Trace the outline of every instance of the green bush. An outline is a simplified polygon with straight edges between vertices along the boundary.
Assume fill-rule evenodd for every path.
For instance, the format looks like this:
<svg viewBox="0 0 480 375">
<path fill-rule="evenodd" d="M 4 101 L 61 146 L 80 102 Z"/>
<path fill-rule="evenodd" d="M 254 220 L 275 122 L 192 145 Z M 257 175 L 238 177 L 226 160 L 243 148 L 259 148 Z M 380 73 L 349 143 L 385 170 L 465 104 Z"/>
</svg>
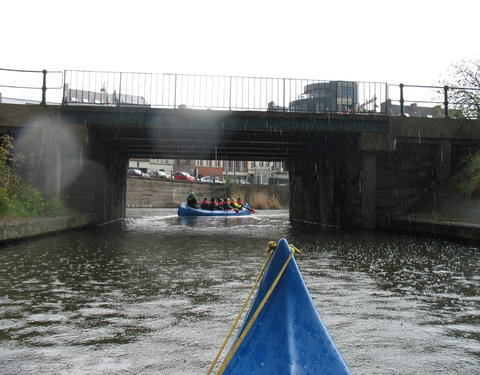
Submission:
<svg viewBox="0 0 480 375">
<path fill-rule="evenodd" d="M 65 211 L 63 203 L 60 198 L 55 198 L 49 201 L 45 201 L 44 197 L 38 189 L 24 184 L 22 184 L 14 200 L 9 198 L 4 189 L 0 189 L 0 216 L 7 217 L 28 217 L 51 216 L 64 214 Z"/>
<path fill-rule="evenodd" d="M 462 180 L 459 185 L 460 192 L 466 196 L 475 197 L 480 197 L 480 152 L 471 157 L 470 161 L 468 165 L 462 173 Z"/>
<path fill-rule="evenodd" d="M 65 208 L 63 203 L 61 199 L 57 197 L 47 202 L 44 210 L 44 214 L 51 216 L 57 215 L 61 215 L 65 213 Z"/>
<path fill-rule="evenodd" d="M 15 170 L 15 166 L 18 156 L 12 153 L 12 139 L 8 134 L 4 134 L 0 139 L 0 217 L 31 217 L 49 215 L 56 215 L 63 214 L 65 210 L 62 202 L 60 198 L 55 198 L 47 202 L 40 191 L 35 187 L 22 183 Z"/>
</svg>

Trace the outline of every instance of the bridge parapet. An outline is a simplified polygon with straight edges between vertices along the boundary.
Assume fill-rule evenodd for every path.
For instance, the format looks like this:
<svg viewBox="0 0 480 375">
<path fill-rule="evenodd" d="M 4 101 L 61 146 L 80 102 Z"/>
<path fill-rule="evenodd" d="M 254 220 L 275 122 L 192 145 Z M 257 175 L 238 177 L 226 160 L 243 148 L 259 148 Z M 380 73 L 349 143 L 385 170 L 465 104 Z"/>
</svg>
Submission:
<svg viewBox="0 0 480 375">
<path fill-rule="evenodd" d="M 52 91 L 56 99 L 50 100 L 50 104 L 56 103 L 107 106 L 123 106 L 233 110 L 246 110 L 284 112 L 379 114 L 391 116 L 428 117 L 449 117 L 451 112 L 473 118 L 478 118 L 478 104 L 464 102 L 479 96 L 480 88 L 394 84 L 374 82 L 258 77 L 127 72 L 97 71 L 31 71 L 0 68 L 0 88 L 2 88 L 4 102 L 49 104 L 46 100 L 47 92 L 51 95 Z M 30 99 L 31 95 L 23 96 L 27 92 L 41 92 L 41 101 Z M 10 92 L 21 92 L 20 96 L 9 97 Z M 43 75 L 41 81 L 37 78 L 39 74 Z"/>
</svg>

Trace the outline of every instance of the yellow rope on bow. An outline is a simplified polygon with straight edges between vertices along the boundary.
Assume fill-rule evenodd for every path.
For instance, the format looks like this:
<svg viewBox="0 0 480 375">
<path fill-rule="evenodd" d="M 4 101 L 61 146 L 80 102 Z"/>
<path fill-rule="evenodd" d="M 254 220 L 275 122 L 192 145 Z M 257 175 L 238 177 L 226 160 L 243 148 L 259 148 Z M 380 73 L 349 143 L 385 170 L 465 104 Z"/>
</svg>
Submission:
<svg viewBox="0 0 480 375">
<path fill-rule="evenodd" d="M 238 323 L 259 282 L 266 268 L 266 267 L 272 256 L 276 247 L 275 242 L 271 241 L 267 250 L 269 253 L 267 259 L 264 264 L 259 274 L 256 279 L 254 284 L 249 293 L 245 302 L 241 308 L 224 341 L 222 345 L 212 363 L 206 375 L 212 374 L 211 373 L 226 345 Z M 270 244 L 275 244 L 272 251 Z"/>
<path fill-rule="evenodd" d="M 275 250 L 277 245 L 276 242 L 272 241 L 271 240 L 268 244 L 268 246 L 266 250 L 266 251 L 268 254 L 272 254 Z"/>
<path fill-rule="evenodd" d="M 221 375 L 248 333 L 253 324 L 271 295 L 283 274 L 290 261 L 295 253 L 300 250 L 293 246 L 289 255 L 277 276 L 258 307 L 242 333 L 232 349 L 227 356 L 217 374 L 217 375 Z M 270 242 L 268 247 L 267 252 L 270 248 Z M 273 251 L 270 252 L 272 255 Z"/>
<path fill-rule="evenodd" d="M 294 251 L 295 254 L 300 254 L 301 252 L 301 250 L 300 250 L 295 246 L 293 244 L 289 244 L 290 249 L 293 251 Z"/>
</svg>

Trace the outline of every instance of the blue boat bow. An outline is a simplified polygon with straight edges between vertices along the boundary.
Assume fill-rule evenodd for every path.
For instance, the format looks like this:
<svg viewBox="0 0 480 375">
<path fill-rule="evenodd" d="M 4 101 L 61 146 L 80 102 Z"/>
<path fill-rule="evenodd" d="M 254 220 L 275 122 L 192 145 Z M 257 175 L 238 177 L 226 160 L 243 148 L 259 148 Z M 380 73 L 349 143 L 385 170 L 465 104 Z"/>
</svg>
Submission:
<svg viewBox="0 0 480 375">
<path fill-rule="evenodd" d="M 278 283 L 256 318 L 242 341 L 238 344 L 239 340 L 251 321 L 292 251 L 289 245 L 285 239 L 281 239 L 267 268 L 260 284 L 255 298 L 237 337 L 218 374 L 238 375 L 243 374 L 253 374 L 257 375 L 276 374 L 286 375 L 291 374 L 299 375 L 314 374 L 351 374 L 350 370 L 336 347 L 321 318 L 310 296 L 294 258 L 292 257 Z"/>
</svg>

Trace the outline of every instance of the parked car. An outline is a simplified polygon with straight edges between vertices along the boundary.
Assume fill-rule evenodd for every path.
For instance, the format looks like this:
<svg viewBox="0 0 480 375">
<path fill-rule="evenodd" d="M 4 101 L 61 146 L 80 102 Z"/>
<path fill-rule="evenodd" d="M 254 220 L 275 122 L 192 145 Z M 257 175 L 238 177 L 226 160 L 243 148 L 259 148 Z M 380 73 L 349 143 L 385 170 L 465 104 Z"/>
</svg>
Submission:
<svg viewBox="0 0 480 375">
<path fill-rule="evenodd" d="M 211 176 L 207 176 L 200 178 L 200 182 L 215 183 L 219 183 L 221 184 L 225 182 L 220 181 L 222 180 L 212 178 Z"/>
<path fill-rule="evenodd" d="M 142 177 L 142 173 L 143 174 L 141 170 L 132 168 L 129 168 L 127 171 L 127 176 L 140 177 Z"/>
<path fill-rule="evenodd" d="M 172 174 L 172 178 L 174 179 L 181 180 L 193 181 L 197 181 L 197 179 L 189 174 L 185 172 L 177 171 Z"/>
<path fill-rule="evenodd" d="M 150 177 L 159 178 L 167 178 L 167 174 L 166 173 L 162 171 L 154 170 L 149 173 Z"/>
<path fill-rule="evenodd" d="M 142 178 L 150 178 L 150 175 L 146 173 L 143 173 L 142 171 Z"/>
</svg>

